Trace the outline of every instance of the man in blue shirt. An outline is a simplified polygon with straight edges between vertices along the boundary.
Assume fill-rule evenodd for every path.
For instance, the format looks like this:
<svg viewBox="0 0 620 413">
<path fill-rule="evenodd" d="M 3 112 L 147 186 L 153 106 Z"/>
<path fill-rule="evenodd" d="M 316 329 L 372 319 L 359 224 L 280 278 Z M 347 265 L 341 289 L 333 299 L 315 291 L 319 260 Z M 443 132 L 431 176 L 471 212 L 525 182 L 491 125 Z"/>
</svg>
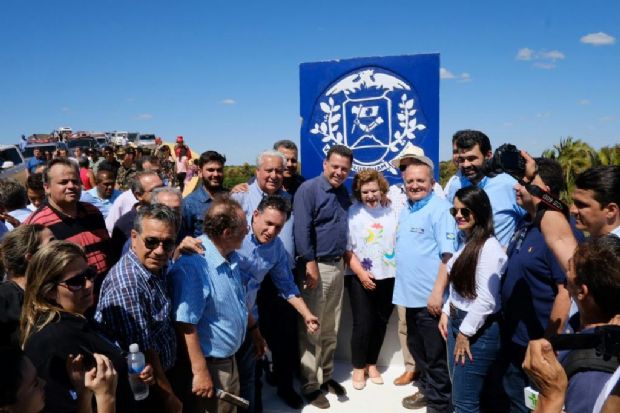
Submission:
<svg viewBox="0 0 620 413">
<path fill-rule="evenodd" d="M 111 340 L 117 341 L 124 350 L 128 350 L 130 344 L 137 343 L 146 356 L 147 360 L 153 367 L 157 385 L 162 391 L 167 412 L 177 411 L 181 406 L 179 399 L 175 396 L 166 375 L 175 363 L 176 351 L 176 338 L 171 316 L 172 303 L 167 293 L 166 278 L 167 266 L 175 246 L 177 220 L 175 212 L 163 205 L 148 205 L 138 210 L 136 221 L 131 232 L 132 247 L 109 272 L 103 282 L 95 315 L 95 319 L 101 326 Z M 150 397 L 151 402 L 156 403 L 154 399 Z"/>
<path fill-rule="evenodd" d="M 402 403 L 405 408 L 412 409 L 427 408 L 427 412 L 451 412 L 451 387 L 447 364 L 446 346 L 438 328 L 439 314 L 438 309 L 428 303 L 436 301 L 430 298 L 437 298 L 440 303 L 448 283 L 446 264 L 455 251 L 456 231 L 455 221 L 449 214 L 450 204 L 433 193 L 433 162 L 425 156 L 417 156 L 417 161 L 408 165 L 402 174 L 409 203 L 401 213 L 399 220 L 395 250 L 396 260 L 396 278 L 392 303 L 406 307 L 407 335 L 408 347 L 420 372 L 419 392 L 403 399 Z"/>
<path fill-rule="evenodd" d="M 530 201 L 531 196 L 521 184 L 515 184 L 517 202 L 527 210 L 528 214 L 520 224 L 507 250 L 508 258 L 507 268 L 502 280 L 503 346 L 506 370 L 503 374 L 503 387 L 511 402 L 511 411 L 528 413 L 529 409 L 524 404 L 523 391 L 530 383 L 521 367 L 529 341 L 562 332 L 569 313 L 570 299 L 566 285 L 566 276 L 550 249 L 548 248 L 536 222 L 536 208 Z M 551 159 L 537 158 L 538 173 L 545 185 L 545 189 L 557 198 L 564 187 L 563 173 L 560 165 Z M 571 225 L 575 237 L 579 240 L 584 239 L 571 219 Z"/>
<path fill-rule="evenodd" d="M 37 167 L 38 166 L 46 163 L 46 158 L 44 154 L 42 153 L 40 148 L 34 148 L 33 151 L 33 157 L 28 160 L 27 164 L 27 168 L 29 173 L 34 173 L 34 172 Z"/>
<path fill-rule="evenodd" d="M 290 211 L 290 204 L 287 199 L 277 195 L 270 195 L 263 199 L 252 214 L 251 220 L 251 231 L 245 238 L 241 247 L 238 251 L 240 258 L 240 269 L 247 283 L 246 299 L 248 308 L 251 312 L 254 320 L 259 320 L 259 312 L 256 305 L 257 294 L 264 278 L 268 275 L 281 296 L 275 299 L 286 300 L 302 317 L 309 332 L 314 333 L 318 328 L 318 319 L 310 311 L 300 296 L 299 290 L 295 283 L 288 255 L 281 240 L 278 235 L 284 226 Z M 237 359 L 240 377 L 241 389 L 241 396 L 250 401 L 248 412 L 256 411 L 254 401 L 255 368 L 256 362 L 254 348 L 251 338 L 247 336 L 241 348 L 237 353 Z M 298 409 L 304 406 L 301 399 L 292 388 L 293 374 L 293 364 L 290 368 L 290 375 L 287 385 L 278 387 L 278 395 L 289 405 L 294 404 Z M 272 349 L 274 360 L 282 355 Z M 278 324 L 269 327 L 276 329 L 287 328 Z M 260 327 L 261 334 L 267 325 L 261 322 Z M 278 364 L 274 363 L 274 367 L 282 365 L 289 360 L 283 360 Z M 275 371 L 280 379 L 285 372 Z"/>
<path fill-rule="evenodd" d="M 191 391 L 194 396 L 184 397 L 183 403 L 187 412 L 236 412 L 236 407 L 226 402 L 220 402 L 214 391 L 219 389 L 239 395 L 239 378 L 234 354 L 239 350 L 248 329 L 251 335 L 258 331 L 247 311 L 245 290 L 239 266 L 239 257 L 235 251 L 240 248 L 247 233 L 247 222 L 242 209 L 236 201 L 225 198 L 218 198 L 213 201 L 204 218 L 204 235 L 200 236 L 205 251 L 203 255 L 195 254 L 181 256 L 172 267 L 170 275 L 172 282 L 173 312 L 179 333 L 183 337 L 191 368 Z"/>
<path fill-rule="evenodd" d="M 344 285 L 344 270 L 343 255 L 346 249 L 348 232 L 348 209 L 351 203 L 347 189 L 343 185 L 352 166 L 353 155 L 350 149 L 342 145 L 334 145 L 329 150 L 323 163 L 323 174 L 305 182 L 298 189 L 295 197 L 294 210 L 295 221 L 294 232 L 296 250 L 305 265 L 302 296 L 313 314 L 317 315 L 321 321 L 321 331 L 316 336 L 300 330 L 301 379 L 302 392 L 311 404 L 320 408 L 327 408 L 331 405 L 321 390 L 332 392 L 340 396 L 346 394 L 346 390 L 332 378 L 333 368 L 333 358 L 336 348 Z M 318 369 L 322 369 L 323 381 L 321 386 L 318 380 Z"/>
<path fill-rule="evenodd" d="M 223 184 L 224 174 L 224 167 L 226 160 L 224 156 L 215 151 L 206 151 L 201 154 L 199 160 L 200 173 L 202 184 L 198 186 L 195 190 L 184 199 L 183 206 L 183 227 L 185 234 L 190 236 L 197 237 L 203 234 L 203 221 L 205 213 L 210 206 L 215 196 L 224 192 Z"/>
<path fill-rule="evenodd" d="M 456 145 L 458 149 L 458 164 L 461 175 L 460 179 L 454 181 L 448 189 L 447 198 L 452 203 L 455 194 L 460 188 L 472 185 L 476 185 L 485 191 L 490 199 L 493 212 L 493 219 L 496 238 L 505 249 L 516 229 L 517 224 L 526 213 L 517 203 L 513 188 L 517 180 L 507 174 L 502 173 L 492 177 L 485 176 L 484 163 L 493 156 L 489 139 L 484 133 L 474 130 L 462 130 L 456 132 L 454 136 Z"/>
<path fill-rule="evenodd" d="M 114 172 L 110 169 L 104 168 L 100 168 L 96 174 L 96 186 L 90 190 L 82 192 L 81 201 L 90 203 L 96 207 L 103 215 L 104 219 L 107 217 L 110 207 L 122 192 L 114 188 L 115 180 Z"/>
</svg>

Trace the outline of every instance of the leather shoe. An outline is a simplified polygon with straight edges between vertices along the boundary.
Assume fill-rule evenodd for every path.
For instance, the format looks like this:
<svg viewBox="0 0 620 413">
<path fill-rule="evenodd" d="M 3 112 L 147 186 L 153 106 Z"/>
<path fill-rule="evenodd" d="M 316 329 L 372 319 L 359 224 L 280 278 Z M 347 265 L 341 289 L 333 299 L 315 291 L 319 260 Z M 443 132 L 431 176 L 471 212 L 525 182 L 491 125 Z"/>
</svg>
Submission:
<svg viewBox="0 0 620 413">
<path fill-rule="evenodd" d="M 402 406 L 407 409 L 420 409 L 427 406 L 427 399 L 423 394 L 418 391 L 414 394 L 410 396 L 406 397 L 402 400 Z"/>
<path fill-rule="evenodd" d="M 405 371 L 403 374 L 394 380 L 394 385 L 401 386 L 411 384 L 415 379 L 416 381 L 419 377 L 420 372 L 413 372 Z"/>
<path fill-rule="evenodd" d="M 286 405 L 293 409 L 299 410 L 299 409 L 303 408 L 304 404 L 303 400 L 299 394 L 295 392 L 292 388 L 288 387 L 286 388 L 278 388 L 277 393 L 278 397 L 283 400 Z"/>
<path fill-rule="evenodd" d="M 330 407 L 330 403 L 323 393 L 319 390 L 316 390 L 308 394 L 303 395 L 308 401 L 312 405 L 320 409 L 327 409 Z"/>
<path fill-rule="evenodd" d="M 321 389 L 324 391 L 332 393 L 338 396 L 345 396 L 347 393 L 345 388 L 334 380 L 332 379 L 331 379 L 321 385 Z"/>
</svg>

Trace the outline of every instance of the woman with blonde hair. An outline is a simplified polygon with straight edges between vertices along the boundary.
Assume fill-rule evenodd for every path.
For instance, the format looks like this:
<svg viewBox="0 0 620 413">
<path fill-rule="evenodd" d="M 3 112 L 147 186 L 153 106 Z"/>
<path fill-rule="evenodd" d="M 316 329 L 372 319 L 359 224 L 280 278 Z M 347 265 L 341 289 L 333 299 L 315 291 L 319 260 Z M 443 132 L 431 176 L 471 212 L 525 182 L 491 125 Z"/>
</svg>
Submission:
<svg viewBox="0 0 620 413">
<path fill-rule="evenodd" d="M 396 230 L 398 219 L 394 210 L 389 205 L 383 207 L 382 203 L 387 193 L 389 185 L 381 173 L 373 170 L 362 170 L 353 179 L 353 193 L 358 202 L 349 209 L 348 224 L 349 230 L 347 250 L 345 254 L 345 259 L 355 275 L 351 277 L 349 291 L 353 320 L 351 347 L 353 370 L 352 382 L 355 389 L 362 390 L 366 384 L 365 374 L 376 384 L 384 384 L 376 365 L 386 331 L 386 327 L 393 309 L 392 299 L 394 283 L 395 267 L 394 251 Z"/>
<path fill-rule="evenodd" d="M 40 377 L 45 381 L 46 411 L 63 412 L 85 411 L 81 408 L 92 403 L 93 392 L 85 386 L 75 385 L 81 381 L 72 380 L 76 374 L 86 374 L 99 360 L 93 355 L 97 353 L 106 356 L 111 362 L 110 366 L 119 374 L 117 392 L 105 392 L 95 395 L 99 411 L 108 411 L 115 406 L 118 411 L 134 411 L 134 404 L 128 380 L 126 360 L 121 349 L 103 337 L 83 314 L 94 304 L 93 288 L 96 271 L 88 266 L 85 252 L 78 244 L 62 241 L 53 241 L 43 247 L 33 256 L 26 273 L 27 286 L 21 321 L 22 344 L 25 352 L 36 368 Z M 142 378 L 146 381 L 152 381 L 152 371 L 148 370 Z"/>
</svg>

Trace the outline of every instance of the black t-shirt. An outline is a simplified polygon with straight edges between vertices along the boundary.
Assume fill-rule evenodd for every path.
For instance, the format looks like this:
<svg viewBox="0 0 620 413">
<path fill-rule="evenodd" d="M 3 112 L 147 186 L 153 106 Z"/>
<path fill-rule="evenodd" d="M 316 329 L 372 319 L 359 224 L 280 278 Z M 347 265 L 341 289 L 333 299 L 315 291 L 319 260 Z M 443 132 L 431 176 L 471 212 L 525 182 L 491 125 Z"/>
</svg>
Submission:
<svg viewBox="0 0 620 413">
<path fill-rule="evenodd" d="M 0 284 L 0 345 L 7 346 L 19 346 L 19 337 L 20 331 L 19 327 L 20 317 L 24 299 L 24 292 L 20 286 L 11 281 L 7 281 Z"/>
<path fill-rule="evenodd" d="M 85 354 L 84 348 L 91 352 L 106 355 L 112 362 L 118 376 L 116 408 L 118 412 L 131 412 L 136 411 L 135 404 L 128 380 L 127 362 L 124 354 L 121 349 L 98 332 L 95 325 L 90 323 L 86 318 L 68 313 L 62 312 L 59 318 L 49 323 L 39 331 L 31 335 L 26 342 L 24 350 L 37 369 L 38 375 L 46 381 L 45 392 L 46 401 L 44 412 L 75 412 L 77 408 L 76 400 L 77 396 L 69 379 L 66 368 L 66 364 L 69 354 Z"/>
</svg>

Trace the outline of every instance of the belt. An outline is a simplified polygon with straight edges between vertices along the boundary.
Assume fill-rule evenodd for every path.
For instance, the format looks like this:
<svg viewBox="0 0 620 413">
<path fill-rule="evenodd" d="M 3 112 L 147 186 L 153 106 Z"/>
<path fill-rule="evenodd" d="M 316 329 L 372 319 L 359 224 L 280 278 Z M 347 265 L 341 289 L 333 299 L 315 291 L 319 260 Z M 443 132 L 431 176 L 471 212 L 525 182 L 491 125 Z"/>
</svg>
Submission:
<svg viewBox="0 0 620 413">
<path fill-rule="evenodd" d="M 233 360 L 231 359 L 235 356 L 233 355 L 230 356 L 222 358 L 219 357 L 205 356 L 205 359 L 208 361 L 224 361 Z"/>
<path fill-rule="evenodd" d="M 324 256 L 322 257 L 318 257 L 316 258 L 316 262 L 321 263 L 332 263 L 339 262 L 342 258 L 342 256 Z"/>
</svg>

